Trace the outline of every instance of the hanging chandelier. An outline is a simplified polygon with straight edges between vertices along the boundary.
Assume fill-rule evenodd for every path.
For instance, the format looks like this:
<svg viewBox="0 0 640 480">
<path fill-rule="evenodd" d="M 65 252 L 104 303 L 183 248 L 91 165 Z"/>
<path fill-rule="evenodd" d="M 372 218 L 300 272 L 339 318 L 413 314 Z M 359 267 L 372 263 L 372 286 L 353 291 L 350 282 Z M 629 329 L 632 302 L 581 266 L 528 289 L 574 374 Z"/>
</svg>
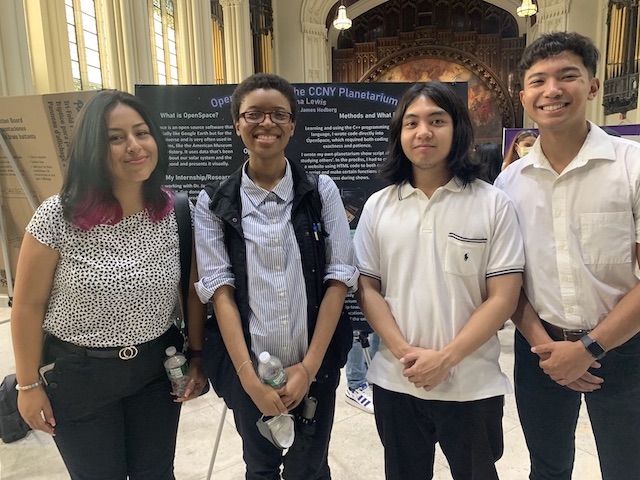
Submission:
<svg viewBox="0 0 640 480">
<path fill-rule="evenodd" d="M 533 0 L 523 0 L 521 6 L 516 9 L 517 15 L 521 17 L 528 17 L 533 15 L 537 13 L 537 7 Z"/>
<path fill-rule="evenodd" d="M 339 7 L 337 12 L 337 16 L 333 22 L 333 26 L 338 30 L 346 30 L 352 27 L 352 20 L 347 17 L 346 8 L 342 2 L 342 3 Z"/>
</svg>

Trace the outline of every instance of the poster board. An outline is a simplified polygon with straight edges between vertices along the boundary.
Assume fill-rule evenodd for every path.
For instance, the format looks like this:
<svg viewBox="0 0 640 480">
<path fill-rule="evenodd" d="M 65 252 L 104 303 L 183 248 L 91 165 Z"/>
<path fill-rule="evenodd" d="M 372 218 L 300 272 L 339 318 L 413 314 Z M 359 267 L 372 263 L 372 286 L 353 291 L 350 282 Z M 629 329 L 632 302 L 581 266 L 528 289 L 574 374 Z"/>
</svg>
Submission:
<svg viewBox="0 0 640 480">
<path fill-rule="evenodd" d="M 62 184 L 65 158 L 68 150 L 73 123 L 80 109 L 96 93 L 91 91 L 53 94 L 5 97 L 0 97 L 0 129 L 11 155 L 14 159 L 36 204 L 40 204 L 44 200 L 59 191 Z M 4 216 L 8 251 L 11 265 L 12 278 L 14 278 L 18 255 L 25 228 L 33 214 L 33 210 L 5 152 L 0 148 L 0 200 L 1 212 Z M 4 263 L 0 255 L 0 293 L 7 293 L 7 274 Z"/>
<path fill-rule="evenodd" d="M 386 157 L 388 145 L 388 134 L 391 117 L 401 96 L 413 84 L 409 83 L 334 83 L 330 84 L 293 84 L 298 100 L 299 113 L 294 134 L 286 149 L 286 157 L 300 161 L 309 173 L 329 174 L 340 190 L 351 229 L 356 227 L 360 210 L 369 196 L 385 185 L 377 176 L 379 166 Z M 159 117 L 162 129 L 169 148 L 170 162 L 166 185 L 176 190 L 188 191 L 190 198 L 195 199 L 200 191 L 207 183 L 225 179 L 242 165 L 248 155 L 240 138 L 236 133 L 231 116 L 231 96 L 236 85 L 202 85 L 180 86 L 136 85 L 135 94 Z M 467 99 L 467 83 L 460 82 L 451 85 L 462 98 Z"/>
<path fill-rule="evenodd" d="M 300 160 L 307 172 L 329 175 L 338 186 L 352 233 L 354 232 L 363 206 L 370 195 L 386 185 L 377 176 L 378 169 L 387 155 L 390 120 L 399 100 L 412 83 L 382 83 L 293 84 L 298 101 L 299 112 L 294 134 L 285 151 L 287 158 Z M 135 94 L 158 115 L 169 148 L 170 162 L 166 185 L 173 189 L 187 191 L 193 201 L 206 183 L 225 179 L 240 167 L 248 155 L 241 140 L 235 132 L 230 110 L 232 93 L 237 85 L 202 85 L 178 86 L 136 85 Z M 367 323 L 351 293 L 344 302 L 356 329 L 368 330 Z M 450 84 L 467 105 L 468 87 L 466 81 Z"/>
</svg>

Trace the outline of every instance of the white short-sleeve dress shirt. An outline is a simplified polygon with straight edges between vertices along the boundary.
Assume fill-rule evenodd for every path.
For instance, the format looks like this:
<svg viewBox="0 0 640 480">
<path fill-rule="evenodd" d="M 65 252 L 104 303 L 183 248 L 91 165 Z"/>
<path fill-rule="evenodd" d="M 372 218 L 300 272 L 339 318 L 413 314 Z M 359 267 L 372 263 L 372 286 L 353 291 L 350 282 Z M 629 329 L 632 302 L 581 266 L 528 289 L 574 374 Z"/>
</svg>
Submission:
<svg viewBox="0 0 640 480">
<path fill-rule="evenodd" d="M 506 195 L 485 182 L 475 181 L 463 187 L 459 179 L 453 178 L 444 186 L 437 189 L 430 199 L 420 190 L 407 183 L 387 187 L 371 196 L 365 205 L 354 238 L 357 265 L 361 274 L 381 280 L 381 294 L 387 303 L 399 328 L 410 344 L 426 348 L 440 349 L 450 343 L 467 322 L 472 314 L 487 298 L 486 281 L 489 277 L 523 271 L 524 258 L 520 233 L 514 211 Z M 511 388 L 507 377 L 501 372 L 498 361 L 500 350 L 499 340 L 496 335 L 452 369 L 452 376 L 432 391 L 417 388 L 402 375 L 403 367 L 382 342 L 368 373 L 368 380 L 388 390 L 430 400 L 471 401 L 509 393 Z"/>
<path fill-rule="evenodd" d="M 508 167 L 496 180 L 496 185 L 507 193 L 514 205 L 523 234 L 527 264 L 524 277 L 524 288 L 530 302 L 540 317 L 549 323 L 568 329 L 593 329 L 638 282 L 635 248 L 640 239 L 640 143 L 611 136 L 590 122 L 590 130 L 582 147 L 570 164 L 559 174 L 552 169 L 537 140 L 529 154 Z"/>
</svg>

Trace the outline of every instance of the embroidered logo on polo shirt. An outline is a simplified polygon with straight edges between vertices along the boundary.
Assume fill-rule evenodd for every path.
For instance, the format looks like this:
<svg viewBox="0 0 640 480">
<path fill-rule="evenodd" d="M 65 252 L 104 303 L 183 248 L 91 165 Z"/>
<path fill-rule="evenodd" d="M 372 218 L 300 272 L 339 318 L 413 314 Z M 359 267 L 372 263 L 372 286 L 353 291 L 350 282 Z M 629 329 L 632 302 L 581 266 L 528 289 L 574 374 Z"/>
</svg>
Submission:
<svg viewBox="0 0 640 480">
<path fill-rule="evenodd" d="M 469 257 L 468 253 L 465 253 L 464 256 L 464 260 L 467 261 Z"/>
</svg>

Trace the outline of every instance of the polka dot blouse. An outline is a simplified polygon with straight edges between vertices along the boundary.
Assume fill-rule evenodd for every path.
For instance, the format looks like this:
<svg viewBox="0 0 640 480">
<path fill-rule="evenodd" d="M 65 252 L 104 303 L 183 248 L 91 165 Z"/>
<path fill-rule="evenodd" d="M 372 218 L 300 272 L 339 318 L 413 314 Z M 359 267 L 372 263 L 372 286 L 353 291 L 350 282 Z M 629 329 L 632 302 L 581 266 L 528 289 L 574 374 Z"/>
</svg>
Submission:
<svg viewBox="0 0 640 480">
<path fill-rule="evenodd" d="M 77 228 L 64 219 L 59 197 L 55 195 L 42 203 L 25 229 L 40 242 L 58 251 L 60 256 L 54 276 L 53 286 L 43 326 L 44 330 L 65 341 L 87 347 L 109 347 L 139 344 L 161 336 L 172 324 L 172 313 L 177 300 L 180 275 L 179 246 L 176 218 L 173 212 L 157 223 L 153 223 L 145 210 L 125 218 L 115 225 L 98 225 L 87 231 Z"/>
</svg>

